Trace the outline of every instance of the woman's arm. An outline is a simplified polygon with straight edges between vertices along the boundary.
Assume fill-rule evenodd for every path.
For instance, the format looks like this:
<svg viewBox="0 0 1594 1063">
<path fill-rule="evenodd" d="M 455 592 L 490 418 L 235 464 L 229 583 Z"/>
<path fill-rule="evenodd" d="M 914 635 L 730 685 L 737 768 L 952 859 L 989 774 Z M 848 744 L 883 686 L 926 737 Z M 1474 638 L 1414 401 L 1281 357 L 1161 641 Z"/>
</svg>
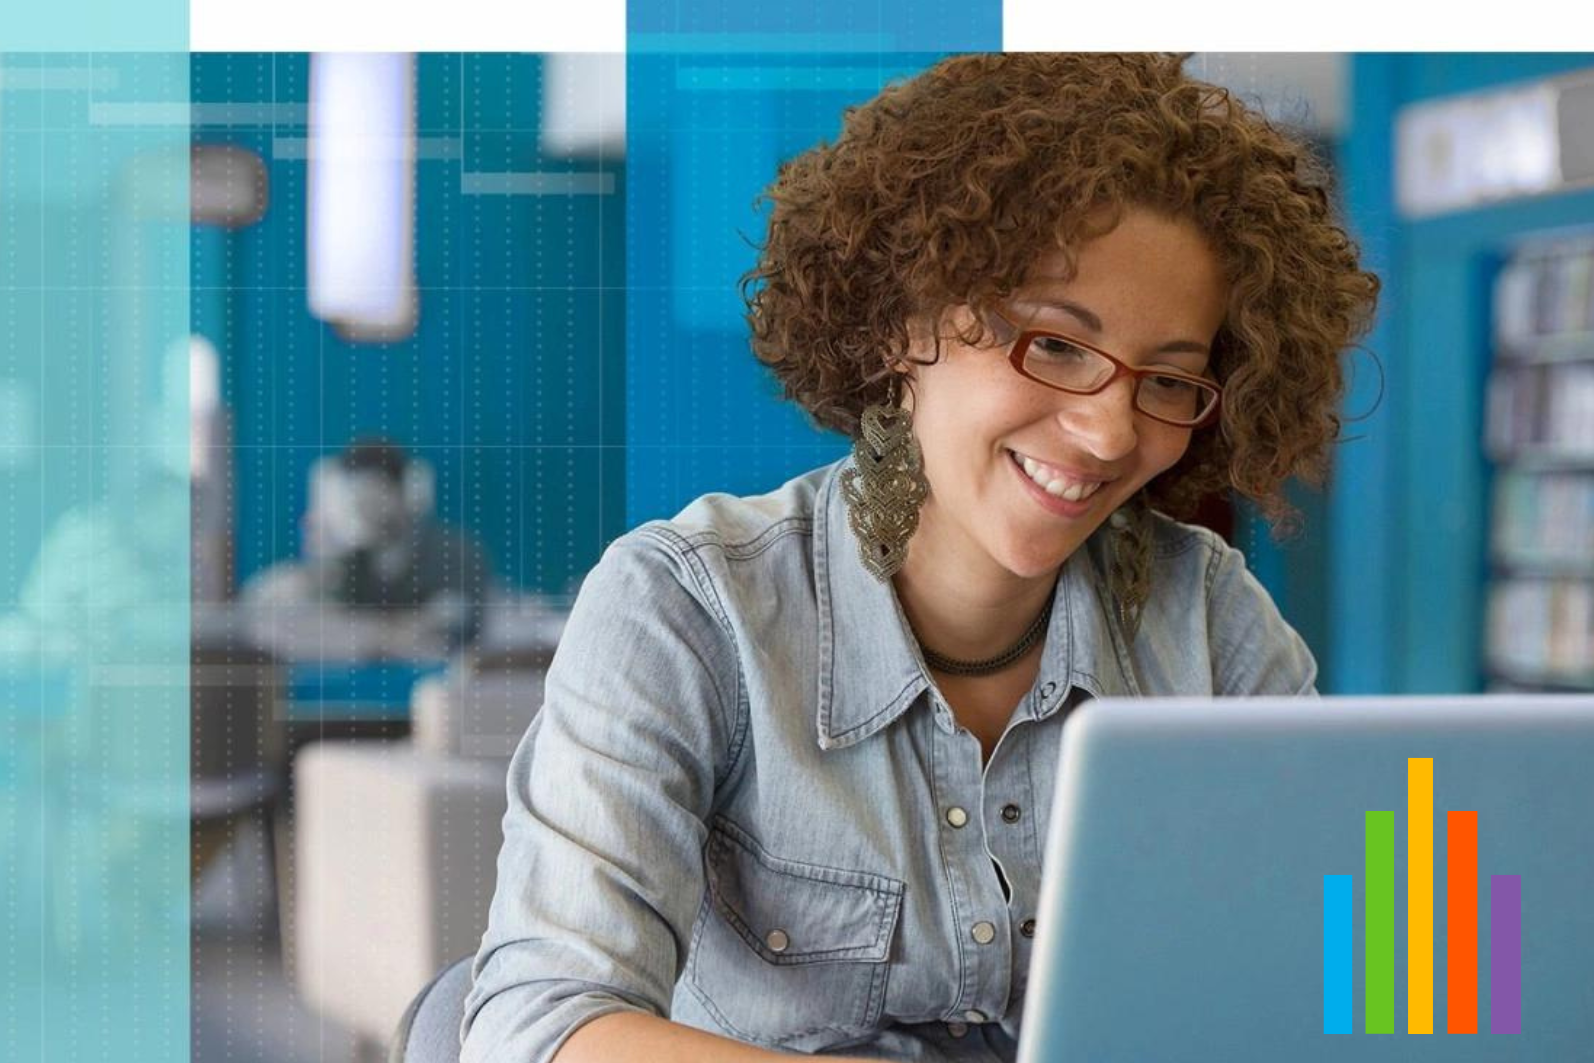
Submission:
<svg viewBox="0 0 1594 1063">
<path fill-rule="evenodd" d="M 614 1013 L 594 1019 L 578 1029 L 555 1056 L 556 1063 L 762 1063 L 793 1058 L 789 1055 L 762 1049 L 649 1015 L 634 1013 Z M 829 1057 L 837 1063 L 849 1063 L 849 1060 Z"/>
<path fill-rule="evenodd" d="M 1301 637 L 1285 620 L 1269 594 L 1247 567 L 1242 553 L 1213 536 L 1216 547 L 1207 569 L 1208 623 L 1213 669 L 1213 692 L 1219 696 L 1284 695 L 1316 696 L 1317 662 Z"/>
<path fill-rule="evenodd" d="M 461 1029 L 464 1063 L 548 1063 L 575 1029 L 608 1015 L 597 1029 L 604 1060 L 622 1060 L 603 1031 L 635 1029 L 638 1023 L 667 1031 L 674 984 L 682 971 L 705 884 L 701 855 L 713 798 L 735 756 L 739 674 L 734 641 L 718 619 L 722 611 L 679 552 L 643 528 L 616 541 L 586 578 L 547 676 L 544 702 L 509 764 L 507 808 L 489 923 L 477 956 Z M 621 1051 L 656 1060 L 651 1040 L 636 1045 L 619 1036 Z"/>
</svg>

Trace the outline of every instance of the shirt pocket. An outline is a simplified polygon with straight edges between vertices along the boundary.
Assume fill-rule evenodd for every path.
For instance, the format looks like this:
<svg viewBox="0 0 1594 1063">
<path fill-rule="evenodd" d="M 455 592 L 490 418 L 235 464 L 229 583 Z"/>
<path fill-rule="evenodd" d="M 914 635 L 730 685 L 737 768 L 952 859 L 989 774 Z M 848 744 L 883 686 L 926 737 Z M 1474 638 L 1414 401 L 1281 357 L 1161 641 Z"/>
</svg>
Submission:
<svg viewBox="0 0 1594 1063">
<path fill-rule="evenodd" d="M 877 874 L 786 860 L 771 854 L 732 822 L 718 816 L 705 847 L 707 888 L 687 964 L 687 984 L 704 1008 L 733 1036 L 753 1043 L 808 1052 L 869 1035 L 879 1021 L 885 997 L 890 948 L 899 917 L 903 883 Z"/>
</svg>

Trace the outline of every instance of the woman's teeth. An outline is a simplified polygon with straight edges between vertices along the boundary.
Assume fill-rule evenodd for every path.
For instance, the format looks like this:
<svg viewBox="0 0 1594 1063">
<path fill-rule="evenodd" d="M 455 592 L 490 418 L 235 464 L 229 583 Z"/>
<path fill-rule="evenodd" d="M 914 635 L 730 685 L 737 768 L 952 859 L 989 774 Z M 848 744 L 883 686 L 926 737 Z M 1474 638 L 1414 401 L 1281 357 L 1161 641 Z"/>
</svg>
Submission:
<svg viewBox="0 0 1594 1063">
<path fill-rule="evenodd" d="M 1014 458 L 1020 461 L 1026 474 L 1049 494 L 1071 501 L 1081 501 L 1093 495 L 1101 486 L 1100 482 L 1078 482 L 1065 477 L 1058 477 L 1048 468 L 1037 463 L 1032 459 L 1012 451 Z"/>
</svg>

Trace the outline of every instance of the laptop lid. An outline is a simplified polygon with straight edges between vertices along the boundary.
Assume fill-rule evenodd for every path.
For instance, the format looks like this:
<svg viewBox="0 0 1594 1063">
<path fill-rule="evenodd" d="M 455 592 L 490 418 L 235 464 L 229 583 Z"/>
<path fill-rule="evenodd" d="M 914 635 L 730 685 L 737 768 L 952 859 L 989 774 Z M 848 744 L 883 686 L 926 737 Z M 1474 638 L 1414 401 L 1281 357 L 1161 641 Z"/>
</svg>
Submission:
<svg viewBox="0 0 1594 1063">
<path fill-rule="evenodd" d="M 1064 727 L 1019 1056 L 1020 1063 L 1071 1063 L 1078 1060 L 1190 1061 L 1577 1060 L 1594 1055 L 1594 696 L 1490 696 L 1209 699 L 1101 699 L 1077 708 Z"/>
</svg>

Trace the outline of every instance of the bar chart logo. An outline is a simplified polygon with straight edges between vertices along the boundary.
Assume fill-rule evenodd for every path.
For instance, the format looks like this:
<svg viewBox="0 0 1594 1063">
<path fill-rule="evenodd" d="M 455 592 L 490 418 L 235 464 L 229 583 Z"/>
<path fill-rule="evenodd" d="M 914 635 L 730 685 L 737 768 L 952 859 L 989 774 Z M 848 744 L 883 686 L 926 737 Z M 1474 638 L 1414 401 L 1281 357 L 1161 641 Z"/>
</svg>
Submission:
<svg viewBox="0 0 1594 1063">
<path fill-rule="evenodd" d="M 1434 922 L 1435 918 L 1433 772 L 1432 758 L 1407 759 L 1407 1033 L 1434 1033 Z M 1446 811 L 1446 851 L 1444 894 L 1447 939 L 1445 961 L 1445 1030 L 1453 1034 L 1478 1034 L 1478 910 L 1477 811 Z M 1395 811 L 1365 811 L 1364 1033 L 1396 1033 L 1395 1000 Z M 1519 875 L 1489 876 L 1489 1032 L 1496 1034 L 1520 1034 L 1521 978 L 1521 883 Z M 1324 1033 L 1353 1033 L 1353 924 L 1352 875 L 1328 874 L 1324 876 Z"/>
</svg>

